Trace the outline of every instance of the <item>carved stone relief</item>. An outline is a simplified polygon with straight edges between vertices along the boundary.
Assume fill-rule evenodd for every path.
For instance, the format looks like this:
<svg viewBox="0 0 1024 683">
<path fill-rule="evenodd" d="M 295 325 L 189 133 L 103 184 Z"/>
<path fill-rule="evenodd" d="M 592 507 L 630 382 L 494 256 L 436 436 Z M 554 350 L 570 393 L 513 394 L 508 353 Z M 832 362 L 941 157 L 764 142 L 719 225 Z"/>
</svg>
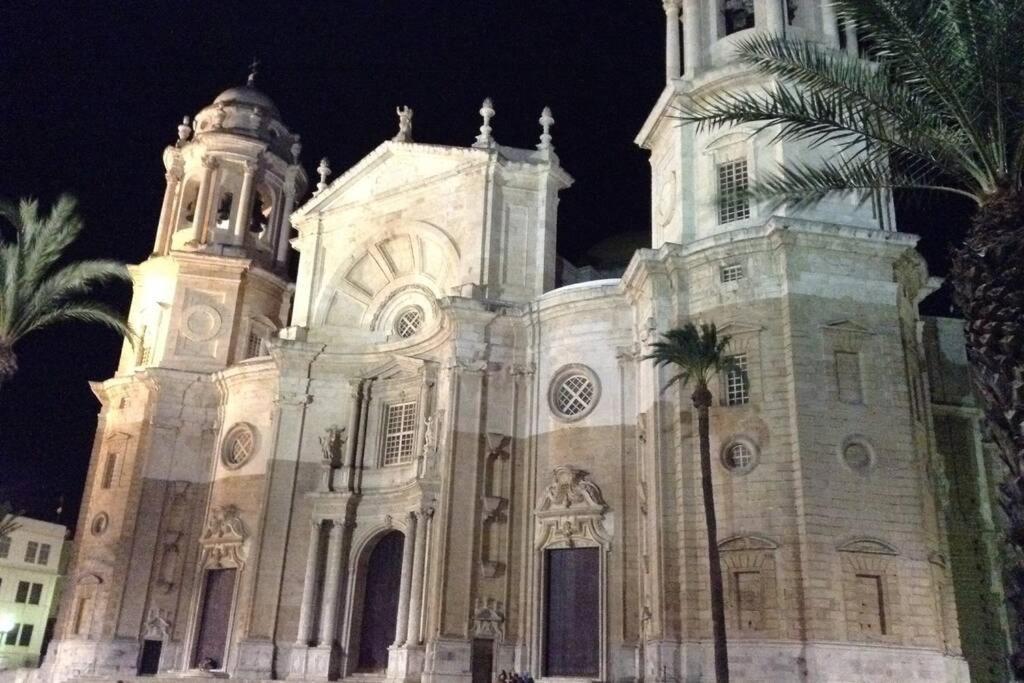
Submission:
<svg viewBox="0 0 1024 683">
<path fill-rule="evenodd" d="M 322 458 L 321 462 L 322 474 L 320 485 L 320 492 L 331 492 L 335 491 L 334 473 L 342 466 L 345 446 L 347 439 L 345 427 L 332 426 L 326 430 L 325 436 L 319 438 Z"/>
<path fill-rule="evenodd" d="M 224 505 L 213 510 L 200 542 L 202 547 L 201 565 L 205 567 L 236 567 L 240 569 L 244 566 L 244 557 L 243 546 L 247 537 L 247 532 L 240 516 L 240 511 L 235 505 Z"/>
<path fill-rule="evenodd" d="M 588 472 L 569 466 L 559 466 L 552 471 L 552 482 L 543 491 L 538 501 L 535 514 L 537 524 L 536 545 L 538 549 L 557 544 L 573 547 L 581 541 L 606 547 L 610 544 L 610 536 L 605 527 L 606 505 L 598 486 L 589 480 Z"/>
<path fill-rule="evenodd" d="M 475 602 L 473 622 L 473 633 L 475 638 L 493 639 L 500 641 L 504 640 L 504 623 L 505 619 L 503 602 L 490 598 L 485 599 L 478 597 Z"/>
</svg>

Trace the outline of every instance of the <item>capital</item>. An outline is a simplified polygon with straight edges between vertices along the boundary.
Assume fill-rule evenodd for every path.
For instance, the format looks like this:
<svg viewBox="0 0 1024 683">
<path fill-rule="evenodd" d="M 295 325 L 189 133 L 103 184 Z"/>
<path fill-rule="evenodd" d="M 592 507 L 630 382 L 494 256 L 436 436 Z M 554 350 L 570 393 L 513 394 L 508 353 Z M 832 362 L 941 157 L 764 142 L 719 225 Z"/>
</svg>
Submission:
<svg viewBox="0 0 1024 683">
<path fill-rule="evenodd" d="M 662 4 L 664 9 L 667 14 L 678 14 L 681 9 L 681 0 L 663 0 Z"/>
<path fill-rule="evenodd" d="M 216 169 L 219 165 L 219 160 L 215 157 L 210 156 L 206 155 L 208 156 L 203 156 L 201 162 L 203 167 L 207 169 Z"/>
<path fill-rule="evenodd" d="M 250 159 L 245 161 L 244 165 L 245 167 L 245 172 L 248 174 L 254 174 L 260 169 L 261 165 L 260 160 L 254 160 Z"/>
</svg>

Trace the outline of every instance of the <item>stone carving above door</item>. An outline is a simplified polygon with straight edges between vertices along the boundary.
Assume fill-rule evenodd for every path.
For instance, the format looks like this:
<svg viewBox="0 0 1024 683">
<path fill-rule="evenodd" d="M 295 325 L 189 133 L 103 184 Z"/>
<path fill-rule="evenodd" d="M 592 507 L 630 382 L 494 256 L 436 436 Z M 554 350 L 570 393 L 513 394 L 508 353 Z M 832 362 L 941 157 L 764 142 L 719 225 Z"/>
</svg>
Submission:
<svg viewBox="0 0 1024 683">
<path fill-rule="evenodd" d="M 536 547 L 540 549 L 552 546 L 574 547 L 578 545 L 595 545 L 607 548 L 610 542 L 610 535 L 606 526 L 606 514 L 608 507 L 605 503 L 599 487 L 589 479 L 589 472 L 570 466 L 559 466 L 552 471 L 551 482 L 543 491 L 536 506 L 535 517 L 537 522 Z"/>
<path fill-rule="evenodd" d="M 244 565 L 244 553 L 243 546 L 248 535 L 237 506 L 225 505 L 213 509 L 205 530 L 200 541 L 202 548 L 201 566 L 211 568 L 234 567 L 241 569 Z"/>
</svg>

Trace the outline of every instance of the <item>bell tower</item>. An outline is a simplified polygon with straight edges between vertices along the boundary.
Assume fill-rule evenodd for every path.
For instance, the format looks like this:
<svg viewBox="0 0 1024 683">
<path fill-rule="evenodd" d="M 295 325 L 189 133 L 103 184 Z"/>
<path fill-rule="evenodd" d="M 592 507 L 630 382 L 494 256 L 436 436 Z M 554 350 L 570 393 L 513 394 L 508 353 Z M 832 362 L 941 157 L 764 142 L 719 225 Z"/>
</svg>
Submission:
<svg viewBox="0 0 1024 683">
<path fill-rule="evenodd" d="M 262 353 L 264 339 L 286 324 L 291 288 L 286 280 L 291 228 L 289 218 L 297 198 L 306 190 L 307 177 L 299 165 L 300 139 L 286 128 L 272 100 L 254 87 L 254 71 L 244 86 L 228 88 L 197 114 L 192 125 L 187 117 L 178 128 L 178 141 L 163 152 L 167 182 L 151 257 L 131 270 L 135 281 L 130 321 L 142 342 L 122 349 L 119 375 L 154 366 L 209 372 Z"/>
<path fill-rule="evenodd" d="M 817 42 L 831 49 L 858 53 L 856 31 L 839 24 L 831 0 L 662 0 L 666 21 L 665 88 L 635 141 L 651 153 L 652 176 L 652 247 L 657 248 L 665 242 L 687 244 L 725 232 L 763 225 L 774 217 L 799 218 L 825 223 L 885 230 L 895 230 L 890 196 L 829 198 L 815 205 L 797 210 L 784 205 L 777 207 L 736 198 L 735 191 L 743 188 L 759 174 L 796 159 L 811 164 L 815 159 L 834 158 L 840 151 L 826 144 L 812 149 L 805 143 L 772 141 L 773 131 L 742 127 L 697 131 L 695 126 L 681 125 L 676 116 L 683 97 L 701 97 L 730 91 L 759 90 L 770 86 L 766 79 L 739 64 L 735 56 L 736 43 L 759 33 Z"/>
</svg>

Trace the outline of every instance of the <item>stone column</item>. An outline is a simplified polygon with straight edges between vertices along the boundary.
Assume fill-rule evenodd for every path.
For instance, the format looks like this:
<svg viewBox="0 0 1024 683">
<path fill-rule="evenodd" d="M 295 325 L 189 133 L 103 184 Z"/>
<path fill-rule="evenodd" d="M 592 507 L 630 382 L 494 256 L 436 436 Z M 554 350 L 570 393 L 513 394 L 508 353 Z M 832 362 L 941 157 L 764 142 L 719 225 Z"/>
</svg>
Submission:
<svg viewBox="0 0 1024 683">
<path fill-rule="evenodd" d="M 330 647 L 334 645 L 337 629 L 337 612 L 339 592 L 342 542 L 343 520 L 334 519 L 329 534 L 328 547 L 320 625 L 320 647 Z"/>
<path fill-rule="evenodd" d="M 277 231 L 276 260 L 278 264 L 283 266 L 287 261 L 288 250 L 290 245 L 289 241 L 291 228 L 290 217 L 293 207 L 295 195 L 295 187 L 293 173 L 288 173 L 283 190 L 284 201 L 282 209 L 281 218 L 277 226 Z"/>
<path fill-rule="evenodd" d="M 413 568 L 413 556 L 416 543 L 417 527 L 417 518 L 416 513 L 409 513 L 408 528 L 403 545 L 402 568 L 396 624 L 396 634 L 394 645 L 401 646 L 405 644 L 409 617 L 410 585 Z"/>
<path fill-rule="evenodd" d="M 341 486 L 347 491 L 354 491 L 353 485 L 356 451 L 359 441 L 357 431 L 359 424 L 359 416 L 361 409 L 361 383 L 352 382 L 349 387 L 350 404 L 346 433 L 347 437 L 346 450 L 342 464 L 342 479 Z"/>
<path fill-rule="evenodd" d="M 200 244 L 206 244 L 207 233 L 209 223 L 207 216 L 212 194 L 213 174 L 218 165 L 217 158 L 206 156 L 202 159 L 203 170 L 198 193 L 195 214 L 193 223 L 194 229 L 194 240 Z"/>
<path fill-rule="evenodd" d="M 424 561 L 426 548 L 427 509 L 417 512 L 418 522 L 416 529 L 416 539 L 412 567 L 412 579 L 409 599 L 408 622 L 408 636 L 404 643 L 408 646 L 414 646 L 419 645 L 421 634 L 421 615 L 425 567 Z"/>
<path fill-rule="evenodd" d="M 683 29 L 684 33 L 683 46 L 685 54 L 684 64 L 686 77 L 693 78 L 700 67 L 702 51 L 700 35 L 701 27 L 701 11 L 700 0 L 683 0 Z"/>
<path fill-rule="evenodd" d="M 765 28 L 770 32 L 777 35 L 784 35 L 787 22 L 783 7 L 783 0 L 765 0 L 765 6 L 766 14 L 765 21 Z"/>
<path fill-rule="evenodd" d="M 838 19 L 833 4 L 833 0 L 821 0 L 822 19 L 823 23 L 822 29 L 828 45 L 832 47 L 839 47 Z"/>
<path fill-rule="evenodd" d="M 320 545 L 321 520 L 312 520 L 309 546 L 304 581 L 297 636 L 295 646 L 300 647 L 308 646 L 309 642 L 314 639 L 314 634 L 310 633 L 313 619 L 314 599 L 316 591 L 316 574 Z"/>
<path fill-rule="evenodd" d="M 239 246 L 244 245 L 246 231 L 251 219 L 254 196 L 255 176 L 259 166 L 257 161 L 250 160 L 245 162 L 245 170 L 243 176 L 239 198 L 239 204 L 232 236 L 231 243 Z"/>
<path fill-rule="evenodd" d="M 849 55 L 855 57 L 859 57 L 859 49 L 856 25 L 849 19 L 844 20 L 844 27 L 846 39 L 846 50 Z"/>
<path fill-rule="evenodd" d="M 663 5 L 666 15 L 666 82 L 670 83 L 681 76 L 680 31 L 679 0 L 664 0 Z"/>
<path fill-rule="evenodd" d="M 179 184 L 183 173 L 177 168 L 173 168 L 165 174 L 167 184 L 161 208 L 153 254 L 158 255 L 166 254 L 169 250 L 169 246 L 174 205 Z"/>
</svg>

